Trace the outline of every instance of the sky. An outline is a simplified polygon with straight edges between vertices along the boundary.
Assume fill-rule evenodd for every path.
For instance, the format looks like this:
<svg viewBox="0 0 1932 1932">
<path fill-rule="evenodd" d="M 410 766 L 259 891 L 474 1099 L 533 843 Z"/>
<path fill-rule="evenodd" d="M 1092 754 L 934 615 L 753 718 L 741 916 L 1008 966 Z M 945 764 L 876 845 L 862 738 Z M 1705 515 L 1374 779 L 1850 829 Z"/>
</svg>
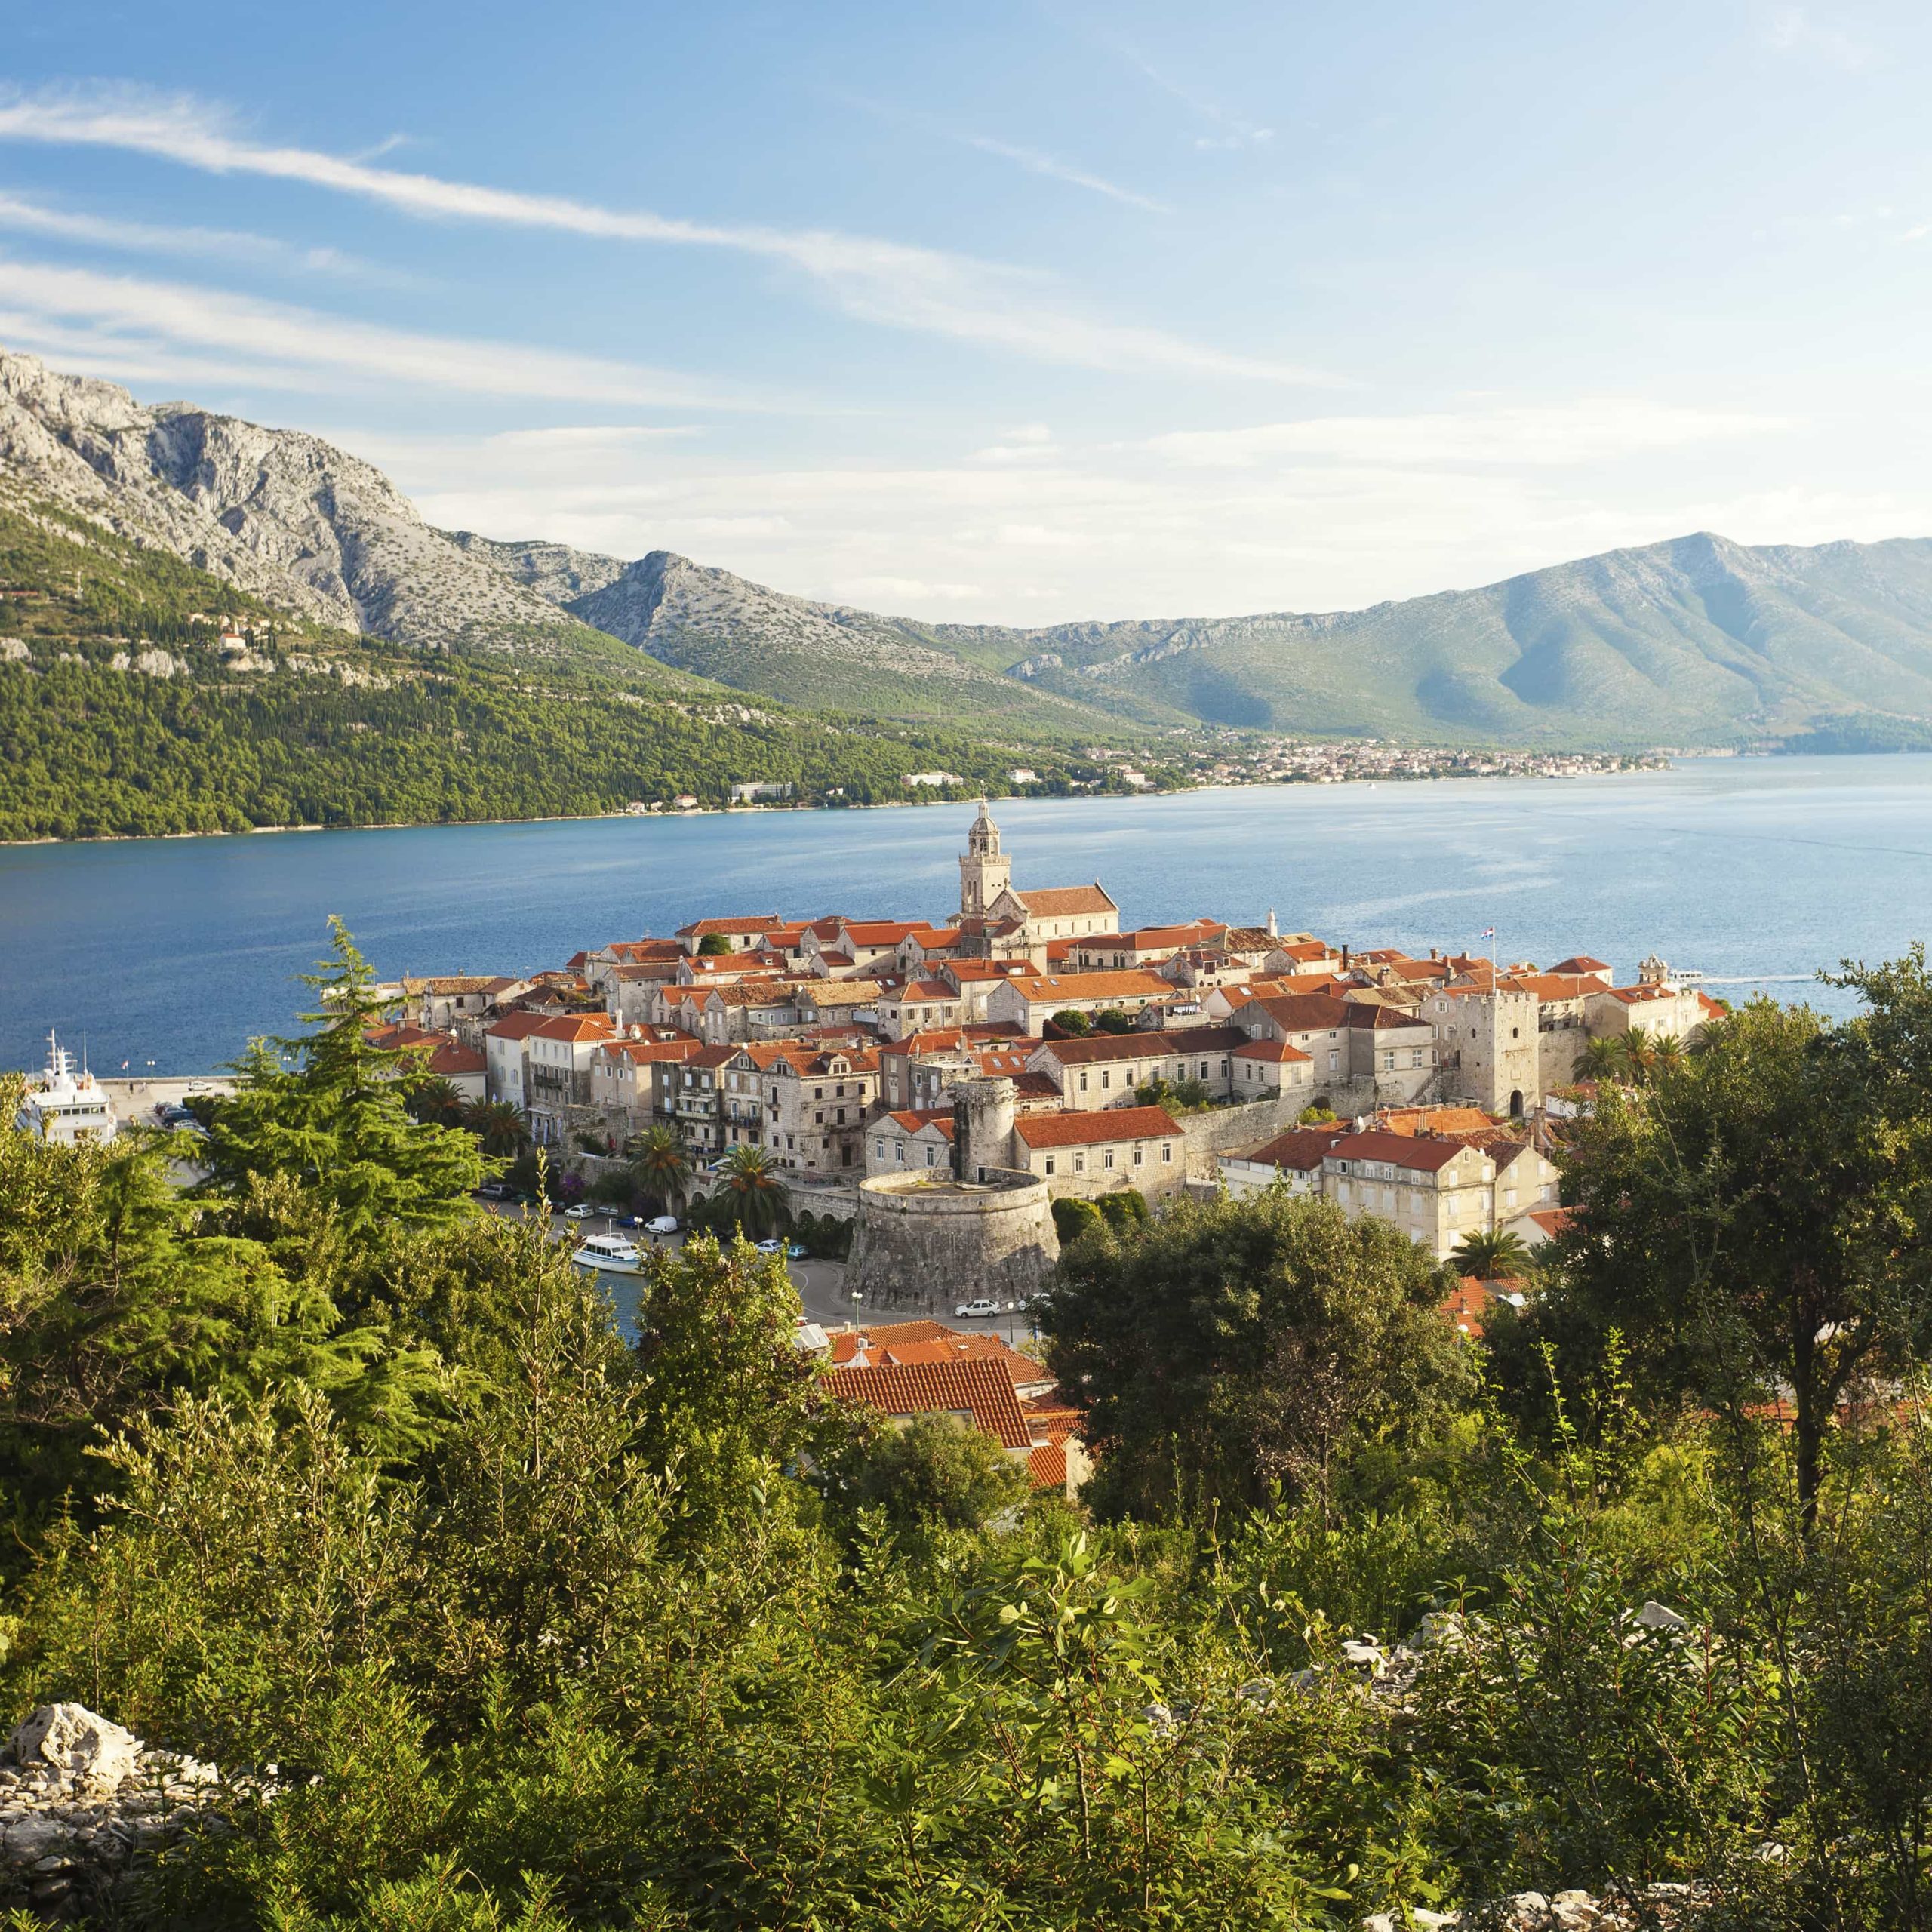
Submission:
<svg viewBox="0 0 1932 1932">
<path fill-rule="evenodd" d="M 1925 352 L 1932 275 L 1932 8 L 1697 1 L 1360 6 L 1006 0 L 952 4 L 409 5 L 68 5 L 14 14 L 0 45 L 0 344 L 133 389 L 320 434 L 384 467 L 434 524 L 634 555 L 668 548 L 786 591 L 940 620 L 1011 623 L 1358 608 L 1703 528 L 1751 543 L 1932 536 L 1932 359 Z"/>
</svg>

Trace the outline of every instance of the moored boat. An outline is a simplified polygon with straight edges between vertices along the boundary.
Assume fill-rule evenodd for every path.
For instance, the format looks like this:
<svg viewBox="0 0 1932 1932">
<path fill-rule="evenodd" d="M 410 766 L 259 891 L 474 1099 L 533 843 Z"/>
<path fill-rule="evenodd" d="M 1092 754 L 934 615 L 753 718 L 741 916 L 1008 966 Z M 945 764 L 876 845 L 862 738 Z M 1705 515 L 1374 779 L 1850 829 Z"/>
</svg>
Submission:
<svg viewBox="0 0 1932 1932">
<path fill-rule="evenodd" d="M 588 1237 L 575 1249 L 572 1259 L 577 1266 L 603 1273 L 636 1273 L 640 1267 L 640 1251 L 635 1243 L 614 1234 Z"/>
<path fill-rule="evenodd" d="M 107 1094 L 89 1070 L 75 1070 L 73 1055 L 59 1047 L 55 1034 L 49 1032 L 48 1064 L 38 1084 L 29 1086 L 17 1117 L 20 1128 L 50 1143 L 70 1146 L 83 1142 L 102 1143 L 114 1138 L 118 1126 Z"/>
</svg>

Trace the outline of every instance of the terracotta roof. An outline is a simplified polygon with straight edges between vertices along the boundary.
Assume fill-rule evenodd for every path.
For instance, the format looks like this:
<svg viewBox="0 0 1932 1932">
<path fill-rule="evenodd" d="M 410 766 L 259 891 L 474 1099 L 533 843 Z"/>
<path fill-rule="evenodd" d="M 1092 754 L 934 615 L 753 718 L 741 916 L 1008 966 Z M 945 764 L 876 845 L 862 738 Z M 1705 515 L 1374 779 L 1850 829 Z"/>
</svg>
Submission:
<svg viewBox="0 0 1932 1932">
<path fill-rule="evenodd" d="M 1312 1057 L 1289 1044 L 1264 1039 L 1249 1041 L 1234 1050 L 1234 1057 L 1276 1063 L 1309 1061 Z"/>
<path fill-rule="evenodd" d="M 1057 1001 L 1102 1001 L 1115 998 L 1157 998 L 1172 993 L 1171 985 L 1150 971 L 1124 970 L 1053 975 L 1038 975 L 1014 982 L 1026 998 L 1035 1003 L 1049 1004 Z"/>
<path fill-rule="evenodd" d="M 700 1043 L 688 1035 L 673 1040 L 611 1040 L 599 1050 L 610 1057 L 626 1059 L 636 1064 L 648 1064 L 662 1062 L 682 1063 L 700 1050 Z"/>
<path fill-rule="evenodd" d="M 563 1014 L 543 1021 L 534 1030 L 534 1036 L 574 1043 L 583 1043 L 608 1040 L 616 1034 L 616 1023 L 606 1014 Z"/>
<path fill-rule="evenodd" d="M 677 936 L 681 939 L 769 932 L 786 925 L 782 916 L 773 914 L 703 918 L 677 929 Z"/>
<path fill-rule="evenodd" d="M 798 986 L 798 998 L 816 1006 L 859 1005 L 869 1004 L 879 998 L 881 989 L 878 982 L 869 979 L 818 981 Z"/>
<path fill-rule="evenodd" d="M 1446 1106 L 1384 1109 L 1377 1117 L 1377 1125 L 1389 1132 L 1410 1135 L 1427 1132 L 1449 1134 L 1487 1131 L 1499 1124 L 1485 1111 L 1473 1106 Z"/>
<path fill-rule="evenodd" d="M 1330 1149 L 1345 1131 L 1334 1126 L 1291 1129 L 1241 1158 L 1253 1164 L 1310 1173 L 1318 1168 Z"/>
<path fill-rule="evenodd" d="M 1012 894 L 1034 918 L 1048 918 L 1084 913 L 1117 912 L 1118 906 L 1097 881 L 1089 884 L 1057 888 L 1013 889 Z"/>
<path fill-rule="evenodd" d="M 1586 955 L 1577 955 L 1558 963 L 1549 970 L 1557 974 L 1593 974 L 1611 971 L 1607 963 Z"/>
<path fill-rule="evenodd" d="M 1031 1484 L 1033 1490 L 1064 1489 L 1067 1475 L 1067 1452 L 1063 1443 L 1038 1445 L 1030 1450 L 1027 1463 Z"/>
<path fill-rule="evenodd" d="M 1317 960 L 1337 956 L 1334 948 L 1319 940 L 1281 943 L 1277 948 L 1286 957 L 1301 963 L 1311 963 Z"/>
<path fill-rule="evenodd" d="M 1491 1306 L 1492 1296 L 1488 1285 L 1473 1278 L 1462 1276 L 1440 1304 L 1441 1311 L 1463 1335 L 1474 1337 L 1480 1333 L 1482 1321 Z"/>
<path fill-rule="evenodd" d="M 445 1041 L 430 1054 L 427 1064 L 432 1074 L 446 1078 L 481 1074 L 487 1071 L 487 1061 L 482 1054 L 453 1041 Z"/>
<path fill-rule="evenodd" d="M 1043 1149 L 1178 1137 L 1180 1129 L 1164 1108 L 1149 1105 L 1090 1112 L 1027 1115 L 1016 1120 L 1014 1131 L 1028 1148 Z"/>
<path fill-rule="evenodd" d="M 483 992 L 491 990 L 500 983 L 488 976 L 460 975 L 427 977 L 404 977 L 399 983 L 406 993 L 455 995 Z"/>
<path fill-rule="evenodd" d="M 968 1358 L 905 1365 L 835 1367 L 825 1377 L 825 1386 L 833 1398 L 900 1418 L 935 1413 L 968 1415 L 974 1427 L 1012 1450 L 1029 1449 L 1031 1436 L 1009 1377 L 1002 1367 L 992 1361 Z"/>
<path fill-rule="evenodd" d="M 1033 977 L 1038 971 L 1028 960 L 995 961 L 968 958 L 948 961 L 941 970 L 957 982 Z"/>
<path fill-rule="evenodd" d="M 1138 951 L 1177 950 L 1200 943 L 1204 938 L 1223 934 L 1228 930 L 1222 922 L 1204 917 L 1181 924 L 1141 928 L 1123 933 L 1094 934 L 1078 942 L 1084 949 L 1100 949 L 1109 946 Z"/>
<path fill-rule="evenodd" d="M 527 1038 L 546 1023 L 540 1015 L 534 1013 L 519 1011 L 509 1014 L 487 1029 L 488 1037 L 512 1041 Z"/>
<path fill-rule="evenodd" d="M 614 962 L 633 964 L 655 961 L 676 961 L 685 957 L 684 949 L 675 939 L 645 939 L 629 942 L 614 942 L 601 950 L 609 952 Z"/>
<path fill-rule="evenodd" d="M 1416 1171 L 1438 1172 L 1466 1151 L 1464 1142 L 1411 1136 L 1377 1131 L 1343 1135 L 1329 1149 L 1329 1157 L 1335 1159 L 1363 1160 L 1383 1163 Z"/>
<path fill-rule="evenodd" d="M 931 1109 L 904 1109 L 891 1112 L 886 1118 L 908 1133 L 915 1134 L 927 1126 L 940 1126 L 946 1139 L 952 1140 L 953 1115 L 951 1108 Z"/>
<path fill-rule="evenodd" d="M 1564 1232 L 1571 1223 L 1571 1212 L 1567 1208 L 1557 1208 L 1531 1211 L 1527 1217 L 1552 1239 Z"/>
<path fill-rule="evenodd" d="M 1091 1065 L 1097 1063 L 1226 1052 L 1243 1044 L 1247 1037 L 1238 1027 L 1224 1026 L 1171 1029 L 1150 1029 L 1121 1035 L 1104 1034 L 1045 1041 L 1032 1049 L 1037 1054 L 1049 1054 L 1063 1066 Z"/>
</svg>

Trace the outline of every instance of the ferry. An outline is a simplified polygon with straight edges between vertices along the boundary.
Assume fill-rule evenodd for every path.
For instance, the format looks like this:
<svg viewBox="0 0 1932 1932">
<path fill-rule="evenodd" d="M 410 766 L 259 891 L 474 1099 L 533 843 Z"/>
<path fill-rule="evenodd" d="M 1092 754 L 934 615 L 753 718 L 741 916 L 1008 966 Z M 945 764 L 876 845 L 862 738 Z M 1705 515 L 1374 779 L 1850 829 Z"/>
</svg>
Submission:
<svg viewBox="0 0 1932 1932">
<path fill-rule="evenodd" d="M 38 1084 L 29 1086 L 18 1116 L 19 1127 L 48 1143 L 64 1146 L 110 1141 L 117 1132 L 117 1124 L 107 1094 L 89 1070 L 75 1071 L 72 1054 L 59 1048 L 56 1035 L 49 1032 L 48 1065 Z"/>
<path fill-rule="evenodd" d="M 572 1259 L 577 1266 L 601 1273 L 635 1274 L 639 1271 L 641 1263 L 640 1251 L 635 1243 L 614 1234 L 588 1237 L 575 1249 Z"/>
</svg>

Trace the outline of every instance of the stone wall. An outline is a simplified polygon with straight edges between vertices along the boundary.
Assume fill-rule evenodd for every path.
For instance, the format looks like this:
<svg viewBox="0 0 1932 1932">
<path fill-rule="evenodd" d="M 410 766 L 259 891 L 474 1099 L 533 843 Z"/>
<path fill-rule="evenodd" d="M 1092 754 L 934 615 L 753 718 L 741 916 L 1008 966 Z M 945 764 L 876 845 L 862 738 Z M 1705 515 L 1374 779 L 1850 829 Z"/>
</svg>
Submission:
<svg viewBox="0 0 1932 1932">
<path fill-rule="evenodd" d="M 1307 1094 L 1296 1094 L 1184 1115 L 1180 1121 L 1184 1141 L 1188 1182 L 1212 1182 L 1218 1177 L 1217 1157 L 1224 1153 L 1245 1153 L 1294 1127 L 1301 1112 L 1311 1103 Z"/>
<path fill-rule="evenodd" d="M 185 1755 L 150 1749 L 129 1732 L 74 1703 L 40 1706 L 17 1727 L 0 1756 L 0 1911 L 19 1908 L 45 1921 L 115 1921 L 115 1906 L 149 1856 L 186 1832 L 224 1828 L 225 1815 L 239 1804 L 266 1802 L 277 1790 L 272 1777 L 229 1777 Z"/>
<path fill-rule="evenodd" d="M 1028 1300 L 1045 1287 L 1060 1253 L 1047 1185 L 1030 1176 L 1007 1173 L 990 1175 L 986 1185 L 959 1183 L 941 1170 L 877 1177 L 859 1187 L 857 1222 L 846 1279 L 847 1292 L 858 1291 L 876 1306 L 936 1291 L 943 1305 L 984 1296 L 1001 1302 Z"/>
</svg>

